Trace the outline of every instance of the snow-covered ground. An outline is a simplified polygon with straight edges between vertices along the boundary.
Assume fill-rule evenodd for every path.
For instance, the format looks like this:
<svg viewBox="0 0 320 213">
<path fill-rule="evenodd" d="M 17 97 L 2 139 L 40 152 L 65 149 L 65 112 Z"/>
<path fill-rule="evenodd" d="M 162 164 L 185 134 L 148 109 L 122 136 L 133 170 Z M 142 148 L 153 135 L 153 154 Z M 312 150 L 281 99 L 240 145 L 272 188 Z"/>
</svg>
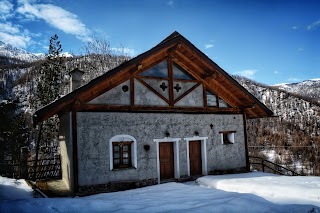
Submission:
<svg viewBox="0 0 320 213">
<path fill-rule="evenodd" d="M 197 183 L 200 185 L 215 189 L 231 192 L 248 193 L 259 196 L 271 202 L 281 204 L 311 204 L 320 207 L 320 177 L 310 176 L 282 176 L 259 172 L 252 172 L 254 173 L 226 175 L 220 176 L 205 176 L 197 179 Z"/>
<path fill-rule="evenodd" d="M 0 208 L 2 205 L 2 201 L 5 200 L 15 200 L 24 199 L 33 198 L 33 189 L 22 179 L 19 180 L 13 179 L 8 178 L 0 176 Z M 1 211 L 1 207 L 0 209 Z"/>
<path fill-rule="evenodd" d="M 99 194 L 85 197 L 67 198 L 32 198 L 31 189 L 25 185 L 23 180 L 16 180 L 0 177 L 0 212 L 66 212 L 300 212 L 316 212 L 320 213 L 320 177 L 290 177 L 278 176 L 265 173 L 256 172 L 244 174 L 213 176 L 207 176 L 200 178 L 195 182 L 183 183 L 169 183 L 120 192 Z"/>
</svg>

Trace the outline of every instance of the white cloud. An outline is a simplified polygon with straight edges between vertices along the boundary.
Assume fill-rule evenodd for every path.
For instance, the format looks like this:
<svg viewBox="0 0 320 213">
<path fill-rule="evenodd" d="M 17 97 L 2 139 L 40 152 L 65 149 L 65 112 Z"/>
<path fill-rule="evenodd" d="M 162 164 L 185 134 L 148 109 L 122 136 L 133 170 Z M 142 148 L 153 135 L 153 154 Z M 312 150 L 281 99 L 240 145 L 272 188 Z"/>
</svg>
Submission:
<svg viewBox="0 0 320 213">
<path fill-rule="evenodd" d="M 12 34 L 18 34 L 20 31 L 18 26 L 14 26 L 9 22 L 5 22 L 7 23 L 0 23 L 0 31 L 3 32 L 9 33 Z"/>
<path fill-rule="evenodd" d="M 298 51 L 304 51 L 304 48 L 298 48 Z"/>
<path fill-rule="evenodd" d="M 205 44 L 205 49 L 208 49 L 213 47 L 215 45 L 211 44 Z"/>
<path fill-rule="evenodd" d="M 248 78 L 253 79 L 255 74 L 258 70 L 252 69 L 246 69 L 248 70 L 244 70 L 237 72 L 233 73 L 236 75 L 238 75 L 243 76 Z"/>
<path fill-rule="evenodd" d="M 206 50 L 207 49 L 214 47 L 214 44 L 212 44 L 216 41 L 212 39 L 210 41 L 209 39 L 209 43 L 208 41 L 204 46 Z"/>
<path fill-rule="evenodd" d="M 85 40 L 89 37 L 90 31 L 87 29 L 85 24 L 81 22 L 78 17 L 74 14 L 60 7 L 50 4 L 31 4 L 26 1 L 20 1 L 21 5 L 18 7 L 17 12 L 24 16 L 26 18 L 32 21 L 38 19 L 43 20 L 47 23 L 53 27 L 63 31 L 65 33 L 74 35 L 81 40 Z"/>
<path fill-rule="evenodd" d="M 278 74 L 280 73 L 276 70 L 275 69 L 274 74 Z"/>
<path fill-rule="evenodd" d="M 175 6 L 174 5 L 174 1 L 172 0 L 171 0 L 167 2 L 167 5 L 171 7 Z"/>
<path fill-rule="evenodd" d="M 298 78 L 294 77 L 292 77 L 288 78 L 288 81 L 291 82 L 297 82 L 302 81 Z"/>
<path fill-rule="evenodd" d="M 10 2 L 6 0 L 2 0 L 1 2 L 0 0 L 0 20 L 7 20 L 5 19 L 13 17 L 14 13 L 13 15 L 13 7 L 14 5 Z"/>
<path fill-rule="evenodd" d="M 42 36 L 42 34 L 37 32 L 34 33 L 13 22 L 12 18 L 15 17 L 16 21 L 25 22 L 42 20 L 53 27 L 62 31 L 67 34 L 73 35 L 79 39 L 83 41 L 87 41 L 90 37 L 91 32 L 81 20 L 74 14 L 60 7 L 47 3 L 42 2 L 54 2 L 50 0 L 42 0 L 40 5 L 39 0 L 17 0 L 17 4 L 16 8 L 9 0 L 0 0 L 0 40 L 13 46 L 25 49 L 31 45 L 41 46 L 41 44 L 32 40 L 34 38 L 38 38 Z"/>
<path fill-rule="evenodd" d="M 0 32 L 0 40 L 13 46 L 21 48 L 26 48 L 31 39 L 29 36 L 23 35 L 14 35 L 3 32 Z"/>
<path fill-rule="evenodd" d="M 0 40 L 11 45 L 15 47 L 21 48 L 25 48 L 33 42 L 31 42 L 31 38 L 32 34 L 29 31 L 25 29 L 26 30 L 21 31 L 21 26 L 17 25 L 13 25 L 12 23 L 8 22 L 3 22 L 5 23 L 0 23 Z"/>
<path fill-rule="evenodd" d="M 315 30 L 320 27 L 320 20 L 318 21 L 317 21 L 307 26 L 307 30 Z"/>
<path fill-rule="evenodd" d="M 293 30 L 297 30 L 299 28 L 297 26 L 293 26 L 292 28 Z"/>
</svg>

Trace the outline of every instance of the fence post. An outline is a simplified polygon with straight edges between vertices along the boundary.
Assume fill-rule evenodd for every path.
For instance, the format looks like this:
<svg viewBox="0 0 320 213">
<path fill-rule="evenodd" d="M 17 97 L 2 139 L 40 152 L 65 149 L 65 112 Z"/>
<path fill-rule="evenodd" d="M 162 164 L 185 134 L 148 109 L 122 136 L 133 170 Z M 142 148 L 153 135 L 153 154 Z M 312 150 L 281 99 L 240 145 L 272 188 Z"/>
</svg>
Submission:
<svg viewBox="0 0 320 213">
<path fill-rule="evenodd" d="M 35 158 L 34 169 L 33 180 L 36 180 L 37 169 L 38 159 L 39 150 L 41 137 L 43 125 L 44 125 L 42 121 L 39 125 L 38 137 L 36 145 L 36 151 Z"/>
<path fill-rule="evenodd" d="M 264 166 L 264 160 L 265 159 L 261 158 L 262 169 L 263 173 L 265 171 Z"/>
<path fill-rule="evenodd" d="M 26 178 L 28 178 L 28 161 L 27 163 L 28 157 L 28 148 L 26 147 L 21 147 L 20 150 L 20 175 L 19 173 L 20 178 L 28 179 Z"/>
</svg>

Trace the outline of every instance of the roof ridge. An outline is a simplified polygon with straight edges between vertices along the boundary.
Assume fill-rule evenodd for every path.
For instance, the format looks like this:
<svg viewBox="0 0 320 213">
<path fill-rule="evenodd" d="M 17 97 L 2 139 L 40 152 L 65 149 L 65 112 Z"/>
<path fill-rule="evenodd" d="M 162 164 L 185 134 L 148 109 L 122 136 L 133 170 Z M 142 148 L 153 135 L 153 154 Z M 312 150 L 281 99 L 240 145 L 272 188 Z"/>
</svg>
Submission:
<svg viewBox="0 0 320 213">
<path fill-rule="evenodd" d="M 167 42 L 179 36 L 181 36 L 181 34 L 179 32 L 175 31 L 167 37 L 157 45 L 157 46 Z"/>
</svg>

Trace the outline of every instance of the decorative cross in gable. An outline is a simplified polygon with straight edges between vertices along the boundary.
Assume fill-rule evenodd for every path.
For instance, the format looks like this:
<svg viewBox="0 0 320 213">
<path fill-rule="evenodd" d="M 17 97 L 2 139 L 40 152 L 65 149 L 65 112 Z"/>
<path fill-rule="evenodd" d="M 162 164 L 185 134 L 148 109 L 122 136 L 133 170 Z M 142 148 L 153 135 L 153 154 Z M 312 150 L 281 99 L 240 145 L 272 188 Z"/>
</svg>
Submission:
<svg viewBox="0 0 320 213">
<path fill-rule="evenodd" d="M 161 83 L 160 87 L 164 92 L 166 89 L 167 88 L 169 87 L 164 83 L 166 82 L 162 82 L 162 85 Z"/>
<path fill-rule="evenodd" d="M 179 84 L 175 84 L 177 85 L 174 87 L 174 88 L 178 93 L 181 88 Z"/>
</svg>

